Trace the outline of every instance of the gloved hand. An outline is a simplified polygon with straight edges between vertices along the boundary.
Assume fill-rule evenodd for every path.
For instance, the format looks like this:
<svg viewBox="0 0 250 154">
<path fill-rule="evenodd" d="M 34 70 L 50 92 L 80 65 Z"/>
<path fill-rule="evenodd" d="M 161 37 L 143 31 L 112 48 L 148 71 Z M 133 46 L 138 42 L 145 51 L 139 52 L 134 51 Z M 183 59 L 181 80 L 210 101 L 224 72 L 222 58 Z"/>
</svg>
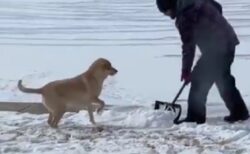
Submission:
<svg viewBox="0 0 250 154">
<path fill-rule="evenodd" d="M 182 70 L 181 79 L 182 82 L 183 80 L 186 84 L 190 83 L 191 79 L 191 72 L 190 71 Z"/>
</svg>

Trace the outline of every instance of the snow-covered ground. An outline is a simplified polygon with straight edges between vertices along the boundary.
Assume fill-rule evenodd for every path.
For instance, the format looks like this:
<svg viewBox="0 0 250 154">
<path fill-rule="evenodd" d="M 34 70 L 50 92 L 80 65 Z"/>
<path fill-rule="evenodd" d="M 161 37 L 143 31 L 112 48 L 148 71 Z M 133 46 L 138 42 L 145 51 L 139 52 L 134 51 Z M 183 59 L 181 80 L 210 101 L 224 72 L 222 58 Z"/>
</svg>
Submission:
<svg viewBox="0 0 250 154">
<path fill-rule="evenodd" d="M 173 115 L 162 111 L 153 111 L 152 106 L 155 99 L 171 101 L 180 87 L 181 45 L 178 33 L 175 29 L 174 22 L 165 17 L 157 10 L 154 0 L 126 0 L 120 1 L 112 0 L 0 0 L 0 44 L 1 48 L 0 55 L 0 101 L 33 101 L 37 102 L 41 101 L 41 97 L 37 95 L 29 95 L 19 92 L 15 86 L 18 79 L 23 79 L 25 85 L 32 87 L 38 87 L 49 81 L 74 76 L 84 71 L 96 58 L 103 57 L 109 59 L 119 71 L 117 75 L 107 80 L 101 97 L 108 104 L 112 104 L 116 106 L 100 115 L 96 115 L 96 121 L 105 129 L 101 132 L 95 131 L 89 122 L 86 110 L 76 114 L 69 113 L 65 115 L 57 130 L 49 128 L 46 122 L 47 115 L 35 115 L 5 112 L 0 112 L 0 153 L 83 153 L 100 154 L 109 153 L 134 154 L 149 153 L 172 154 L 179 153 L 183 154 L 238 153 L 250 154 L 250 121 L 233 125 L 227 124 L 222 121 L 223 116 L 228 114 L 226 109 L 215 88 L 212 88 L 208 98 L 208 123 L 198 126 L 194 124 L 184 124 L 176 127 L 172 123 Z M 248 69 L 250 56 L 249 50 L 250 34 L 250 0 L 220 0 L 224 7 L 224 14 L 234 27 L 242 43 L 237 48 L 237 54 L 232 70 L 237 79 L 237 84 L 250 109 L 250 85 Z M 186 110 L 187 87 L 180 99 L 180 103 Z"/>
</svg>

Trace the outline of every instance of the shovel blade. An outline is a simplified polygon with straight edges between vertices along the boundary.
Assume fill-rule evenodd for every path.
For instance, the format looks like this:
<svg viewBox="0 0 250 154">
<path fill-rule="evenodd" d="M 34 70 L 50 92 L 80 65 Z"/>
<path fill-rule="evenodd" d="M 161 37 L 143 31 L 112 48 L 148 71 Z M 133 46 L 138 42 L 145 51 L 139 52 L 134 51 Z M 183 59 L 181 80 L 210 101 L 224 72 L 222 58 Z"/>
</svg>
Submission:
<svg viewBox="0 0 250 154">
<path fill-rule="evenodd" d="M 172 103 L 160 101 L 155 101 L 155 104 L 154 109 L 157 110 L 161 109 L 161 108 L 163 105 L 165 110 L 168 108 L 165 108 L 172 105 Z"/>
<path fill-rule="evenodd" d="M 159 101 L 157 101 L 156 100 L 154 109 L 157 110 L 161 109 L 161 106 L 164 106 L 164 109 L 168 111 L 172 111 L 176 112 L 175 108 L 179 108 L 180 106 L 180 105 L 167 102 Z"/>
<path fill-rule="evenodd" d="M 168 102 L 156 101 L 155 100 L 155 104 L 154 108 L 155 110 L 159 110 L 161 107 L 161 106 L 166 104 Z"/>
<path fill-rule="evenodd" d="M 155 110 L 159 110 L 161 107 L 161 106 L 165 105 L 165 110 L 172 111 L 175 113 L 177 113 L 177 115 L 175 119 L 174 120 L 174 124 L 179 124 L 179 120 L 182 112 L 182 108 L 180 104 L 175 104 L 167 102 L 160 101 L 156 101 L 155 104 L 154 110 L 155 108 Z"/>
</svg>

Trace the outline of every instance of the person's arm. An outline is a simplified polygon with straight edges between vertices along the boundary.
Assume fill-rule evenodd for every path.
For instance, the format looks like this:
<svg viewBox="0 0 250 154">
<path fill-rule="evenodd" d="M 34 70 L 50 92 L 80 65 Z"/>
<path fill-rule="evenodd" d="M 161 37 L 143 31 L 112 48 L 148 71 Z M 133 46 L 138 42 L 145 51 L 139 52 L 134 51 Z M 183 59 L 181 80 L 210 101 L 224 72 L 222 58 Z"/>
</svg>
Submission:
<svg viewBox="0 0 250 154">
<path fill-rule="evenodd" d="M 184 17 L 182 17 L 181 21 L 178 22 L 177 26 L 181 37 L 182 43 L 182 79 L 186 80 L 185 79 L 185 75 L 190 75 L 191 69 L 193 64 L 195 53 L 195 48 L 196 44 L 194 38 L 194 22 Z"/>
</svg>

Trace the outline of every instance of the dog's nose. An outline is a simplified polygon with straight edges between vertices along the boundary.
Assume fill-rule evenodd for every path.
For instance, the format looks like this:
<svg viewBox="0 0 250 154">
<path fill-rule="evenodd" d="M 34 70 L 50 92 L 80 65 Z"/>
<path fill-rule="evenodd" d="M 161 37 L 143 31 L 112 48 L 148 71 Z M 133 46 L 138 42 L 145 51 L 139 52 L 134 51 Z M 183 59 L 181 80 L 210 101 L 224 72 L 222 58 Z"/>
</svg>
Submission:
<svg viewBox="0 0 250 154">
<path fill-rule="evenodd" d="M 114 74 L 118 73 L 118 70 L 114 68 L 113 70 Z"/>
<path fill-rule="evenodd" d="M 113 72 L 112 74 L 115 74 L 119 71 L 117 69 L 113 68 L 112 71 L 113 69 L 112 73 Z"/>
</svg>

